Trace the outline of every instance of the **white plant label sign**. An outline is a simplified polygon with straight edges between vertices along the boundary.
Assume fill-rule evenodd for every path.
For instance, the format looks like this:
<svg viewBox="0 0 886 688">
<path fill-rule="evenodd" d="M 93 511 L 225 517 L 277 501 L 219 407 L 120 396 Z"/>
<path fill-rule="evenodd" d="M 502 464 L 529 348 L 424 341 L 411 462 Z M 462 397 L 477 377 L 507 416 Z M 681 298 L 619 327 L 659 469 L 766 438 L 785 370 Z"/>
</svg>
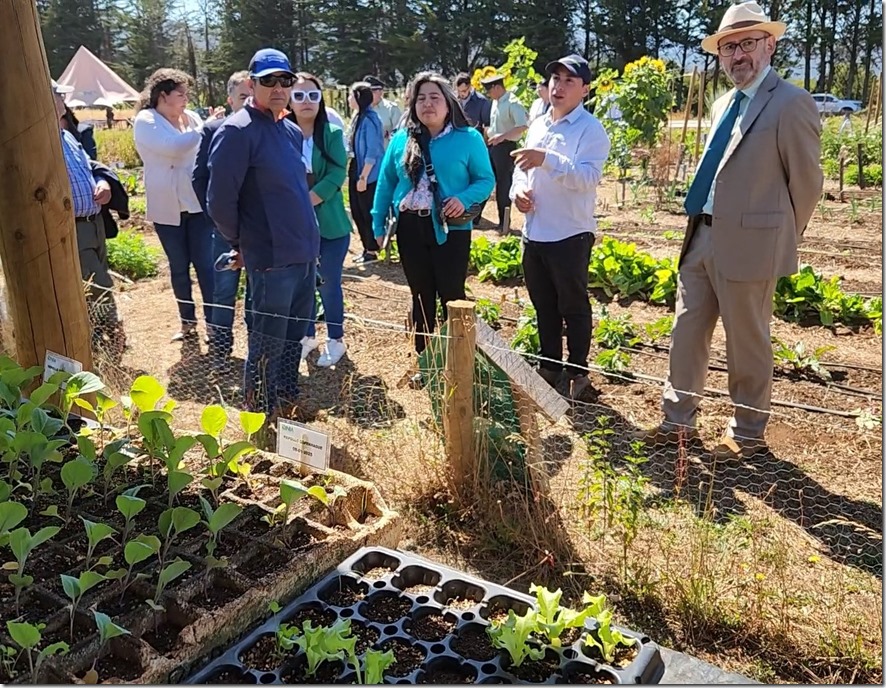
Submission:
<svg viewBox="0 0 886 688">
<path fill-rule="evenodd" d="M 278 418 L 277 439 L 277 451 L 278 455 L 309 467 L 314 470 L 324 472 L 329 468 L 330 450 L 329 435 L 310 428 L 303 424 L 294 421 Z"/>
<path fill-rule="evenodd" d="M 76 360 L 46 349 L 46 353 L 43 377 L 44 381 L 48 380 L 53 374 L 60 371 L 64 371 L 74 375 L 82 371 L 83 367 L 82 363 Z"/>
</svg>

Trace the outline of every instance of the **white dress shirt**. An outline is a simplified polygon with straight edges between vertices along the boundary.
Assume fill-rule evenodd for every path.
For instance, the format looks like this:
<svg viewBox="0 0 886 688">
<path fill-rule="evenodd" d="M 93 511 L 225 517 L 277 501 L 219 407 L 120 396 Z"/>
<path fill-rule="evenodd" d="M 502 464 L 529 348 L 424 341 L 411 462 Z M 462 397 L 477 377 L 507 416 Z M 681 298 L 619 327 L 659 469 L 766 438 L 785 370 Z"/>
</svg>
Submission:
<svg viewBox="0 0 886 688">
<path fill-rule="evenodd" d="M 600 121 L 580 105 L 565 116 L 554 122 L 553 109 L 530 124 L 524 147 L 546 149 L 543 165 L 525 172 L 515 167 L 510 195 L 512 201 L 521 190 L 530 189 L 533 193 L 534 209 L 527 214 L 523 234 L 530 241 L 551 242 L 563 240 L 580 233 L 597 231 L 594 216 L 596 193 L 610 149 L 610 140 Z"/>
<path fill-rule="evenodd" d="M 182 212 L 201 213 L 202 209 L 192 185 L 192 174 L 202 136 L 202 121 L 197 114 L 189 110 L 184 111 L 189 123 L 184 131 L 180 131 L 154 109 L 146 108 L 139 112 L 134 121 L 134 143 L 143 163 L 146 204 L 146 220 L 164 225 L 179 226 Z"/>
</svg>

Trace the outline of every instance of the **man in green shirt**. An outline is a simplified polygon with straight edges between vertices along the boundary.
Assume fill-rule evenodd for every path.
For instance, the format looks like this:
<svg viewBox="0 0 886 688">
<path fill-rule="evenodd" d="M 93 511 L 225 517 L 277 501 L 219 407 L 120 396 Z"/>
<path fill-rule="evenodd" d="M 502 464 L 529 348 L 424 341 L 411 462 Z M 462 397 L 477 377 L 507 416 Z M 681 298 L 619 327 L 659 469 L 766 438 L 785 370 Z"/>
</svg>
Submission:
<svg viewBox="0 0 886 688">
<path fill-rule="evenodd" d="M 517 142 L 528 128 L 528 115 L 522 104 L 505 88 L 503 75 L 496 74 L 480 81 L 492 101 L 489 126 L 486 131 L 488 144 L 496 182 L 495 194 L 498 211 L 499 233 L 506 234 L 510 232 L 510 191 L 514 169 L 514 161 L 510 154 L 517 148 Z"/>
<path fill-rule="evenodd" d="M 370 84 L 373 96 L 373 108 L 380 117 L 383 127 L 385 147 L 387 146 L 393 133 L 399 125 L 402 114 L 399 107 L 394 102 L 384 98 L 384 90 L 386 86 L 382 80 L 375 76 L 371 75 L 364 76 L 364 81 Z"/>
</svg>

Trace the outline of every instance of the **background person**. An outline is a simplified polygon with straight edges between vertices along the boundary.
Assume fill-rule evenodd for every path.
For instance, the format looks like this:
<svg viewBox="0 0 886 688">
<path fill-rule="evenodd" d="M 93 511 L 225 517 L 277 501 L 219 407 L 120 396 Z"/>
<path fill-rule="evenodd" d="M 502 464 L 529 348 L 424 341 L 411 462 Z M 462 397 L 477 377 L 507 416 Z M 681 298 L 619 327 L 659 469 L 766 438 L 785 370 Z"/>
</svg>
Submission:
<svg viewBox="0 0 886 688">
<path fill-rule="evenodd" d="M 420 355 L 426 347 L 426 334 L 434 332 L 438 297 L 446 318 L 446 304 L 450 301 L 464 298 L 470 248 L 472 223 L 445 226 L 444 218 L 458 218 L 469 206 L 479 203 L 491 193 L 494 179 L 482 136 L 469 124 L 448 82 L 439 75 L 426 73 L 416 78 L 408 125 L 395 135 L 384 157 L 372 212 L 376 237 L 384 236 L 387 214 L 392 207 L 397 218 L 397 233 L 401 264 L 412 294 L 412 318 L 415 329 L 415 350 Z M 442 207 L 436 202 L 425 168 L 422 148 L 428 150 L 436 174 Z M 411 380 L 416 385 L 423 383 L 420 373 Z"/>
<path fill-rule="evenodd" d="M 343 266 L 350 242 L 351 224 L 346 214 L 342 190 L 346 178 L 347 156 L 342 129 L 328 121 L 321 83 L 318 78 L 308 73 L 298 73 L 292 93 L 292 118 L 304 135 L 303 156 L 308 173 L 310 196 L 319 225 L 320 241 L 318 272 L 322 281 L 319 287 L 327 331 L 327 343 L 317 362 L 319 367 L 328 367 L 336 364 L 346 352 L 346 346 L 343 340 L 344 301 L 342 287 Z M 302 340 L 302 360 L 319 345 L 316 336 L 317 307 L 315 301 L 306 336 Z"/>
<path fill-rule="evenodd" d="M 196 310 L 192 295 L 190 268 L 194 267 L 202 296 L 204 315 L 208 324 L 211 320 L 213 293 L 212 226 L 202 207 L 192 184 L 192 175 L 202 135 L 202 121 L 197 113 L 187 109 L 190 77 L 177 69 L 160 68 L 149 76 L 138 104 L 134 127 L 135 146 L 143 162 L 147 220 L 153 223 L 159 239 L 169 261 L 171 283 L 178 307 L 181 323 L 181 330 L 172 337 L 172 341 L 180 341 L 187 337 L 196 337 Z"/>
<path fill-rule="evenodd" d="M 535 84 L 534 88 L 538 97 L 532 104 L 529 111 L 528 119 L 530 124 L 536 119 L 545 114 L 549 111 L 551 106 L 548 81 L 544 79 Z"/>
<path fill-rule="evenodd" d="M 351 215 L 357 228 L 364 251 L 353 262 L 358 264 L 371 262 L 377 260 L 379 246 L 373 234 L 371 213 L 380 163 L 385 150 L 383 125 L 376 111 L 372 108 L 373 94 L 369 84 L 365 82 L 358 82 L 352 85 L 349 97 L 349 104 L 355 112 L 348 134 L 350 161 L 348 170 L 349 186 L 349 200 Z"/>
<path fill-rule="evenodd" d="M 368 75 L 364 77 L 364 81 L 370 85 L 373 97 L 372 106 L 378 115 L 382 123 L 384 136 L 385 146 L 387 146 L 393 133 L 397 128 L 402 116 L 401 110 L 395 102 L 384 98 L 385 83 L 378 76 Z"/>
</svg>

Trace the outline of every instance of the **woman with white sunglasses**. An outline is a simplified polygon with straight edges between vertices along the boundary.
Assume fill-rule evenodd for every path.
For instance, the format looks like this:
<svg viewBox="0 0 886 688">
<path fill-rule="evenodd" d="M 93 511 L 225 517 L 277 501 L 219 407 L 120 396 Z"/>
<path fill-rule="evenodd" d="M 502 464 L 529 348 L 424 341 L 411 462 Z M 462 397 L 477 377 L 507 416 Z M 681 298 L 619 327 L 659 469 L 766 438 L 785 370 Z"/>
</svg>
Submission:
<svg viewBox="0 0 886 688">
<path fill-rule="evenodd" d="M 342 272 L 350 241 L 351 225 L 346 213 L 342 191 L 347 175 L 347 156 L 342 129 L 329 122 L 319 79 L 309 73 L 298 73 L 293 87 L 290 118 L 298 125 L 304 136 L 303 156 L 307 171 L 311 198 L 318 221 L 321 239 L 318 273 L 322 281 L 319 290 L 324 310 L 328 340 L 325 349 L 316 364 L 324 368 L 335 365 L 345 353 L 343 322 L 344 311 L 342 285 Z M 315 326 L 316 303 L 306 336 L 302 341 L 302 360 L 318 345 Z"/>
</svg>

